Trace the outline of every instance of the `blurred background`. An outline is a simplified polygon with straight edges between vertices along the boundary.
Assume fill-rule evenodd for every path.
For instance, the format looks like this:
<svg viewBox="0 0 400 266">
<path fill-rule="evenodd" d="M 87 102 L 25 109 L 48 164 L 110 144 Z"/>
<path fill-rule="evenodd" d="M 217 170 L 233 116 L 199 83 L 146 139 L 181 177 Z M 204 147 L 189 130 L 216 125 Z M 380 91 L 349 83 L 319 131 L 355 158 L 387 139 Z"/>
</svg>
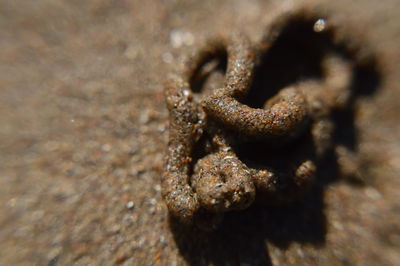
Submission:
<svg viewBox="0 0 400 266">
<path fill-rule="evenodd" d="M 400 117 L 398 113 L 400 85 L 400 5 L 397 0 L 313 1 L 223 0 L 219 1 L 171 0 L 100 0 L 86 1 L 70 0 L 4 1 L 0 2 L 0 265 L 400 265 L 400 178 Z M 221 32 L 243 31 L 255 42 L 259 41 L 268 25 L 280 14 L 298 7 L 318 8 L 341 21 L 347 38 L 365 44 L 365 53 L 372 54 L 376 60 L 370 68 L 360 72 L 360 96 L 355 100 L 350 130 L 344 130 L 341 138 L 350 142 L 363 163 L 362 182 L 334 180 L 313 194 L 303 203 L 279 209 L 252 208 L 244 212 L 228 214 L 221 229 L 213 233 L 187 232 L 180 228 L 170 228 L 167 209 L 160 195 L 160 179 L 168 136 L 168 117 L 163 98 L 163 83 L 181 55 L 195 48 L 199 41 Z M 297 53 L 289 48 L 288 53 Z"/>
</svg>

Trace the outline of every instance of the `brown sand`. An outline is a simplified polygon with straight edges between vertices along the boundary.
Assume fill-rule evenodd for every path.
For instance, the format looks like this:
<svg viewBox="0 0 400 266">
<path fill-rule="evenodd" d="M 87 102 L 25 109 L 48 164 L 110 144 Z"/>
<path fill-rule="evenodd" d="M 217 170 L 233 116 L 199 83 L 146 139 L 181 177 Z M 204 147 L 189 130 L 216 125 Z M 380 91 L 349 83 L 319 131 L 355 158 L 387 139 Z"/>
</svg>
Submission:
<svg viewBox="0 0 400 266">
<path fill-rule="evenodd" d="M 355 103 L 354 117 L 343 117 L 344 129 L 343 138 L 352 144 L 364 162 L 363 183 L 332 179 L 318 187 L 304 202 L 284 208 L 252 208 L 244 212 L 230 213 L 218 231 L 212 233 L 192 232 L 169 226 L 167 208 L 161 199 L 160 180 L 168 134 L 168 117 L 163 98 L 163 83 L 178 56 L 193 48 L 198 41 L 216 33 L 240 29 L 257 42 L 266 26 L 283 10 L 292 8 L 293 1 L 161 1 L 54 1 L 50 0 L 32 1 L 17 0 L 0 2 L 0 252 L 0 265 L 202 265 L 206 264 L 229 265 L 344 265 L 395 265 L 400 263 L 400 203 L 398 199 L 400 160 L 400 118 L 397 112 L 400 70 L 400 26 L 399 21 L 400 7 L 396 0 L 372 1 L 317 1 L 320 7 L 348 21 L 347 30 L 353 34 L 350 38 L 363 40 L 378 59 L 379 82 L 372 92 L 362 93 Z M 360 74 L 366 90 L 378 79 L 365 70 Z"/>
</svg>

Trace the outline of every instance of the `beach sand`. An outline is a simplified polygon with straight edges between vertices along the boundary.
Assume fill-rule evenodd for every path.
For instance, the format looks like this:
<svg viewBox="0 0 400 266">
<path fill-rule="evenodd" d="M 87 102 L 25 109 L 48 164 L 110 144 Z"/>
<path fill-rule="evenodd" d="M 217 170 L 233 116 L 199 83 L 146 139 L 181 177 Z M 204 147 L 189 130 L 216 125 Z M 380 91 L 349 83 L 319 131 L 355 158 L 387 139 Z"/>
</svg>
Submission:
<svg viewBox="0 0 400 266">
<path fill-rule="evenodd" d="M 400 188 L 400 117 L 398 113 L 400 85 L 400 6 L 396 0 L 373 1 L 263 1 L 259 0 L 189 1 L 161 0 L 139 1 L 54 1 L 50 0 L 30 1 L 1 1 L 0 9 L 0 265 L 288 265 L 398 265 L 400 261 L 400 203 L 398 195 Z M 168 113 L 164 102 L 163 83 L 181 55 L 194 49 L 199 41 L 220 32 L 243 31 L 254 41 L 258 41 L 267 25 L 282 12 L 294 8 L 294 2 L 298 5 L 317 6 L 349 23 L 348 38 L 365 43 L 367 51 L 378 58 L 373 70 L 362 71 L 360 89 L 367 88 L 356 99 L 352 116 L 344 118 L 343 138 L 351 143 L 363 162 L 362 181 L 336 179 L 320 186 L 310 194 L 304 202 L 281 208 L 254 207 L 242 212 L 228 213 L 220 229 L 214 232 L 189 231 L 169 225 L 168 211 L 161 197 L 160 181 L 168 138 Z"/>
</svg>

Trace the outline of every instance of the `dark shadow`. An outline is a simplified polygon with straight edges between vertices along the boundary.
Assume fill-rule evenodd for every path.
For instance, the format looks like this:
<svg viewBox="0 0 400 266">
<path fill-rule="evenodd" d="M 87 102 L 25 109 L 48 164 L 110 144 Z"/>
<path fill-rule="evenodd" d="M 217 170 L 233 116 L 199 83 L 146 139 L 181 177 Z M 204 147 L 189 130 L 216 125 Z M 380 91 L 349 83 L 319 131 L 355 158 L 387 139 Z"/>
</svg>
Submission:
<svg viewBox="0 0 400 266">
<path fill-rule="evenodd" d="M 181 253 L 190 265 L 205 265 L 209 264 L 218 265 L 272 265 L 267 246 L 267 242 L 272 243 L 280 249 L 287 249 L 293 242 L 302 243 L 319 247 L 324 245 L 327 231 L 326 226 L 326 217 L 324 213 L 324 191 L 327 185 L 337 181 L 340 177 L 335 151 L 328 151 L 326 155 L 318 161 L 318 171 L 315 184 L 311 189 L 302 199 L 283 206 L 253 206 L 245 211 L 226 213 L 222 223 L 216 231 L 210 232 L 205 232 L 195 228 L 187 228 L 177 223 L 170 217 L 170 223 L 177 245 Z M 321 62 L 327 51 L 333 51 L 348 59 L 355 62 L 354 55 L 343 46 L 335 44 L 332 40 L 334 32 L 317 33 L 313 31 L 314 20 L 306 20 L 301 17 L 296 17 L 289 22 L 273 45 L 263 55 L 257 68 L 251 91 L 248 96 L 243 102 L 253 107 L 258 108 L 262 107 L 266 100 L 283 88 L 302 80 L 312 79 L 322 79 L 324 75 Z M 336 112 L 332 115 L 335 123 L 334 143 L 342 145 L 357 153 L 357 130 L 355 126 L 355 112 L 354 103 L 356 98 L 371 95 L 376 91 L 380 83 L 380 75 L 376 68 L 376 64 L 372 60 L 367 63 L 355 67 L 351 88 L 353 94 L 349 106 L 344 110 Z M 291 162 L 288 154 L 299 154 L 303 152 L 309 156 L 313 156 L 315 152 L 308 132 L 302 137 L 284 150 L 271 147 L 263 143 L 245 143 L 239 146 L 237 151 L 240 158 L 247 163 L 262 164 L 267 162 L 278 168 L 286 168 Z M 200 93 L 207 79 L 207 75 L 197 78 L 195 92 Z M 226 70 L 222 67 L 215 68 L 222 73 Z M 219 66 L 227 64 L 220 58 Z"/>
<path fill-rule="evenodd" d="M 262 57 L 260 66 L 256 69 L 253 83 L 250 92 L 244 102 L 248 105 L 254 108 L 262 108 L 264 103 L 281 89 L 302 80 L 313 78 L 321 78 L 323 75 L 321 64 L 322 59 L 330 45 L 331 33 L 318 34 L 313 31 L 313 27 L 314 21 L 305 21 L 300 18 L 292 21 L 288 23 L 274 43 Z"/>
<path fill-rule="evenodd" d="M 224 49 L 220 48 L 215 50 L 215 54 L 210 53 L 210 57 L 205 57 L 202 62 L 199 62 L 199 66 L 195 70 L 191 78 L 190 82 L 192 91 L 196 94 L 206 95 L 212 91 L 214 87 L 220 84 L 224 77 L 226 72 L 227 66 L 227 53 Z"/>
</svg>

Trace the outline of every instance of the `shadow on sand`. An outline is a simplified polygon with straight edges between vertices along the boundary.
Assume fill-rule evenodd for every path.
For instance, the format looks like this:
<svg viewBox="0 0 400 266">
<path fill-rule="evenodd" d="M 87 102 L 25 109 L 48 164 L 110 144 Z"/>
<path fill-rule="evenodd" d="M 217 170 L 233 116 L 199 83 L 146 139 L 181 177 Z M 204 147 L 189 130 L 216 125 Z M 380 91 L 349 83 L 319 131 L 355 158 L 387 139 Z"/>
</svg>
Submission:
<svg viewBox="0 0 400 266">
<path fill-rule="evenodd" d="M 215 232 L 204 232 L 194 228 L 185 228 L 171 220 L 170 224 L 177 244 L 181 253 L 190 265 L 203 265 L 207 264 L 222 265 L 271 265 L 267 244 L 269 242 L 282 249 L 287 249 L 292 242 L 310 244 L 319 247 L 324 245 L 326 233 L 326 217 L 324 213 L 324 191 L 327 185 L 337 181 L 340 177 L 335 153 L 331 151 L 319 164 L 316 182 L 312 189 L 302 201 L 298 201 L 287 206 L 271 207 L 254 206 L 244 211 L 227 213 L 223 222 Z M 289 22 L 273 45 L 264 55 L 257 69 L 252 89 L 245 102 L 254 107 L 261 107 L 265 101 L 279 90 L 300 80 L 323 77 L 322 59 L 328 51 L 334 51 L 344 57 L 355 62 L 354 55 L 343 46 L 333 44 L 332 32 L 322 33 L 314 33 L 313 28 L 314 20 L 309 20 L 299 17 Z M 334 137 L 334 143 L 344 145 L 351 150 L 357 153 L 357 130 L 355 126 L 354 103 L 357 97 L 364 95 L 372 95 L 380 85 L 380 76 L 372 59 L 368 63 L 356 66 L 351 87 L 353 94 L 352 100 L 346 110 L 333 114 L 336 130 Z M 258 151 L 249 151 L 254 158 L 262 156 Z M 362 181 L 357 180 L 351 184 L 363 186 Z"/>
</svg>

